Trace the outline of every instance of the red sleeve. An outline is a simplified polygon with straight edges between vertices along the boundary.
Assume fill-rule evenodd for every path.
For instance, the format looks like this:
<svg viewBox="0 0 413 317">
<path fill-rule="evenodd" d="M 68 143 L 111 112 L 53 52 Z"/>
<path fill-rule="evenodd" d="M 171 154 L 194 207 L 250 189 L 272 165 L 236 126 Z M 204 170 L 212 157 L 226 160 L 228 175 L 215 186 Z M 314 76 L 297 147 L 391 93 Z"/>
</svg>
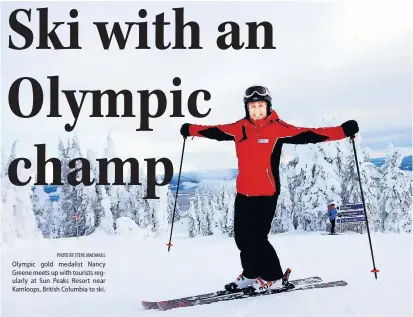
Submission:
<svg viewBox="0 0 413 317">
<path fill-rule="evenodd" d="M 317 143 L 329 141 L 333 141 L 340 140 L 346 138 L 342 126 L 331 127 L 313 128 L 297 127 L 293 125 L 287 123 L 281 120 L 278 120 L 279 124 L 280 124 L 283 137 L 285 143 L 298 144 Z"/>
<path fill-rule="evenodd" d="M 228 124 L 214 125 L 201 125 L 191 124 L 189 127 L 189 132 L 190 136 L 204 137 L 205 138 L 214 139 L 220 141 L 229 141 L 237 139 L 240 134 L 241 129 L 240 125 L 240 121 L 236 121 L 238 122 Z"/>
</svg>

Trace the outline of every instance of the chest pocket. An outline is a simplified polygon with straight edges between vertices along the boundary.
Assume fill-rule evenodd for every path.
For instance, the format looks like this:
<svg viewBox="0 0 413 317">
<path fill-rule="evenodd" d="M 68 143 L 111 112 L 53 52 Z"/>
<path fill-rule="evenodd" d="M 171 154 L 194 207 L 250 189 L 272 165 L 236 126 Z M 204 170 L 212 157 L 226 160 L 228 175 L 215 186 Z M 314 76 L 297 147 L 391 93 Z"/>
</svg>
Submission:
<svg viewBox="0 0 413 317">
<path fill-rule="evenodd" d="M 270 129 L 262 128 L 257 130 L 256 128 L 252 127 L 246 127 L 244 124 L 241 128 L 240 134 L 238 136 L 237 143 L 247 143 L 252 145 L 253 144 L 263 145 L 272 143 L 273 139 L 274 139 L 271 135 L 271 131 L 268 130 Z"/>
<path fill-rule="evenodd" d="M 248 139 L 247 137 L 246 130 L 245 126 L 242 126 L 242 137 L 239 142 L 242 142 L 247 140 Z"/>
<path fill-rule="evenodd" d="M 251 135 L 251 131 L 247 132 L 247 128 L 244 124 L 239 131 L 238 137 L 236 139 L 236 150 L 238 159 L 245 163 L 247 160 L 248 162 L 251 157 L 252 153 Z"/>
</svg>

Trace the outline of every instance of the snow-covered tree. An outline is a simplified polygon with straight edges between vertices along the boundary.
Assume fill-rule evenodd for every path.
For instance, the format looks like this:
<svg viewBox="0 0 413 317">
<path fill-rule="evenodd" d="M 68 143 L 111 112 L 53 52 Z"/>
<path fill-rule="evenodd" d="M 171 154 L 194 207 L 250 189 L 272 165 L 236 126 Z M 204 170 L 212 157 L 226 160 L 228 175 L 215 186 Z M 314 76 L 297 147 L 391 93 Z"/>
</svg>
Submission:
<svg viewBox="0 0 413 317">
<path fill-rule="evenodd" d="M 167 192 L 168 200 L 167 208 L 168 212 L 168 223 L 172 224 L 172 220 L 174 217 L 174 222 L 176 222 L 180 220 L 180 210 L 178 202 L 177 201 L 175 206 L 175 194 L 173 193 L 172 192 L 169 186 L 168 187 L 168 194 Z M 174 213 L 174 209 L 175 211 L 175 216 Z"/>
<path fill-rule="evenodd" d="M 201 190 L 201 192 L 197 191 L 196 199 L 197 203 L 198 213 L 199 211 L 200 225 L 201 235 L 206 236 L 211 235 L 212 233 L 212 223 L 211 219 L 214 217 L 212 213 L 213 213 L 212 207 L 210 201 L 211 199 L 210 192 L 207 188 L 203 187 Z"/>
<path fill-rule="evenodd" d="M 44 237 L 51 237 L 51 231 L 53 227 L 53 204 L 48 195 L 44 190 L 43 186 L 35 186 L 30 196 L 32 204 L 33 211 L 36 217 L 38 227 L 42 233 Z"/>
<path fill-rule="evenodd" d="M 91 213 L 90 204 L 91 197 L 89 197 L 91 191 L 82 183 L 74 186 L 69 184 L 71 188 L 69 192 L 65 197 L 67 201 L 70 201 L 70 209 L 67 209 L 67 235 L 70 237 L 84 235 L 87 229 L 86 226 L 86 210 Z M 75 136 L 68 142 L 67 155 L 70 160 L 78 159 L 83 157 L 77 137 Z M 82 169 L 83 168 L 81 160 L 76 160 L 73 168 L 69 168 L 69 175 L 75 176 L 77 181 L 84 177 Z"/>
<path fill-rule="evenodd" d="M 14 141 L 12 144 L 10 155 L 9 155 L 7 160 L 5 160 L 5 156 L 6 155 L 2 154 L 3 157 L 2 158 L 4 164 L 3 169 L 4 167 L 3 174 L 5 176 L 9 175 L 8 174 L 8 169 L 11 163 L 16 157 L 16 148 L 18 141 Z"/>
<path fill-rule="evenodd" d="M 402 159 L 401 153 L 390 144 L 389 149 L 386 155 L 386 161 L 381 170 L 383 175 L 380 182 L 380 202 L 382 222 L 383 223 L 382 230 L 385 232 L 411 232 L 412 213 L 412 196 L 410 190 L 410 182 L 408 177 L 400 170 L 400 166 Z"/>
<path fill-rule="evenodd" d="M 288 170 L 286 164 L 281 163 L 279 168 L 280 182 L 281 186 L 277 204 L 276 213 L 273 219 L 271 226 L 271 233 L 277 233 L 286 232 L 294 230 L 293 223 L 292 204 L 290 191 L 288 185 Z"/>
<path fill-rule="evenodd" d="M 158 199 L 151 200 L 150 205 L 152 205 L 153 211 L 153 219 L 152 230 L 155 236 L 160 236 L 166 233 L 168 229 L 168 186 L 156 186 L 155 190 L 156 196 L 160 198 Z M 160 179 L 158 179 L 156 183 L 160 183 Z"/>
<path fill-rule="evenodd" d="M 227 222 L 228 212 L 227 207 L 225 203 L 225 199 L 228 197 L 226 193 L 227 191 L 227 186 L 222 182 L 220 186 L 216 192 L 216 203 L 218 212 L 216 214 L 218 218 L 218 214 L 219 216 L 217 223 L 218 221 L 218 226 L 223 235 L 227 233 Z"/>
<path fill-rule="evenodd" d="M 134 220 L 135 218 L 135 211 L 132 205 L 131 194 L 132 194 L 131 190 L 133 186 L 126 184 L 126 185 L 118 187 L 118 200 L 119 198 L 118 205 L 119 217 L 127 217 Z"/>
<path fill-rule="evenodd" d="M 65 237 L 65 233 L 66 217 L 60 201 L 56 201 L 52 202 L 52 208 L 49 215 L 48 216 L 49 238 L 58 238 Z"/>
<path fill-rule="evenodd" d="M 107 178 L 109 185 L 105 185 L 108 197 L 111 203 L 111 211 L 113 218 L 114 222 L 113 226 L 116 227 L 116 219 L 120 216 L 119 205 L 121 193 L 119 192 L 122 190 L 119 185 L 112 185 L 115 181 L 115 168 L 114 164 L 108 164 L 107 169 Z M 110 133 L 108 133 L 106 147 L 104 151 L 105 157 L 109 160 L 113 159 L 113 158 L 117 157 L 115 151 L 115 146 L 112 137 Z"/>
<path fill-rule="evenodd" d="M 91 196 L 90 207 L 91 211 L 93 215 L 88 212 L 87 215 L 87 221 L 89 227 L 93 220 L 93 230 L 92 228 L 85 234 L 90 234 L 99 226 L 101 218 L 104 213 L 102 203 L 103 196 L 101 192 L 105 190 L 102 185 L 95 184 L 98 182 L 99 176 L 98 170 L 96 164 L 96 153 L 89 149 L 87 152 L 87 158 L 90 163 L 91 167 L 91 180 L 95 180 L 91 186 L 89 195 Z"/>
<path fill-rule="evenodd" d="M 199 223 L 199 219 L 197 211 L 195 208 L 195 205 L 193 201 L 191 200 L 190 202 L 188 214 L 188 228 L 189 236 L 192 238 L 199 235 L 200 234 L 199 230 L 200 226 Z"/>
<path fill-rule="evenodd" d="M 234 235 L 234 211 L 235 195 L 235 191 L 234 191 L 227 187 L 225 187 L 224 196 L 224 213 L 226 214 L 225 219 L 226 220 L 225 227 L 225 232 L 229 237 L 233 237 Z"/>
<path fill-rule="evenodd" d="M 15 157 L 16 159 L 16 142 L 14 142 L 12 148 L 6 168 L 2 172 L 2 176 L 1 180 L 2 184 L 1 218 L 2 228 L 2 241 L 7 244 L 12 245 L 16 240 L 23 239 L 29 239 L 27 240 L 43 238 L 41 231 L 38 228 L 30 197 L 30 193 L 33 181 L 24 186 L 14 186 L 6 175 L 8 166 Z M 17 170 L 17 174 L 20 179 L 28 179 L 31 172 L 23 168 L 21 164 L 19 164 Z"/>
<path fill-rule="evenodd" d="M 95 185 L 100 176 L 99 171 L 96 164 L 96 153 L 90 149 L 87 154 L 89 162 L 91 162 L 91 177 L 95 178 L 96 182 L 93 186 L 96 193 L 91 203 L 91 207 L 94 213 L 94 231 L 98 232 L 102 232 L 106 234 L 115 234 L 114 225 L 115 222 L 111 210 L 111 202 L 107 194 L 106 186 L 102 185 Z M 90 215 L 90 220 L 91 221 L 92 216 Z"/>
<path fill-rule="evenodd" d="M 133 204 L 133 208 L 135 209 L 135 221 L 141 229 L 147 228 L 151 222 L 153 217 L 153 212 L 151 208 L 150 202 L 144 198 L 147 194 L 147 186 L 146 175 L 143 169 L 141 167 L 139 172 L 140 178 L 140 183 L 143 185 L 137 186 L 131 186 L 130 190 L 131 192 L 131 200 Z"/>
<path fill-rule="evenodd" d="M 218 199 L 220 197 L 216 190 L 212 192 L 210 198 L 210 203 L 212 215 L 211 220 L 211 226 L 212 234 L 223 233 L 224 233 L 222 226 L 221 217 L 222 219 L 222 211 L 219 207 Z"/>
<path fill-rule="evenodd" d="M 297 218 L 297 226 L 299 230 L 312 231 L 325 229 L 326 213 L 326 208 L 330 200 L 340 201 L 341 184 L 335 158 L 337 156 L 336 143 L 330 142 L 316 145 L 308 144 L 297 148 L 297 153 L 294 162 L 294 177 L 293 184 L 297 184 L 293 191 L 293 202 L 294 213 Z"/>
<path fill-rule="evenodd" d="M 95 213 L 94 208 L 97 197 L 96 190 L 92 184 L 91 186 L 87 186 L 83 189 L 82 193 L 82 197 L 80 208 L 79 206 L 80 211 L 84 216 L 84 220 L 82 234 L 87 235 L 91 234 L 95 229 Z"/>
<path fill-rule="evenodd" d="M 111 210 L 111 202 L 105 190 L 104 190 L 99 185 L 98 190 L 100 193 L 102 210 L 102 214 L 100 218 L 99 224 L 96 230 L 95 231 L 99 232 L 103 232 L 107 234 L 113 234 L 115 233 L 113 216 Z"/>
</svg>

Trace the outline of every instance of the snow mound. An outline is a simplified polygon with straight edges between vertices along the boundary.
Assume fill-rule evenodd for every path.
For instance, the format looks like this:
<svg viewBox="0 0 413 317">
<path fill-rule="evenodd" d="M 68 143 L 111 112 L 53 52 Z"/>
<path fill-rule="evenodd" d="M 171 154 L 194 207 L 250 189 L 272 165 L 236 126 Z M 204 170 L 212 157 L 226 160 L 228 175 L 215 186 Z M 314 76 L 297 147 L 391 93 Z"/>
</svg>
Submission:
<svg viewBox="0 0 413 317">
<path fill-rule="evenodd" d="M 138 238 L 145 238 L 150 236 L 151 234 L 150 229 L 148 228 L 143 229 L 138 226 L 135 222 L 135 221 L 130 218 L 126 217 L 121 217 L 116 220 L 116 233 L 117 235 L 126 236 L 134 236 Z"/>
</svg>

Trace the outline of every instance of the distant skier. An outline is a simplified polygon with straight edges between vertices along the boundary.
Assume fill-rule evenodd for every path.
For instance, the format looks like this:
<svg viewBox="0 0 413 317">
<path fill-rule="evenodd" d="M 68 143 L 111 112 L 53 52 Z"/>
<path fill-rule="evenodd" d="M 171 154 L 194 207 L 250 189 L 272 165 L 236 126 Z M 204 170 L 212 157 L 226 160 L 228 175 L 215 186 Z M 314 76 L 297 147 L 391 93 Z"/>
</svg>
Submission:
<svg viewBox="0 0 413 317">
<path fill-rule="evenodd" d="M 329 204 L 328 209 L 328 215 L 331 225 L 331 234 L 335 234 L 335 224 L 337 213 L 338 206 L 336 209 L 334 202 L 333 204 L 333 202 Z"/>
<path fill-rule="evenodd" d="M 276 252 L 268 239 L 280 192 L 279 167 L 282 144 L 304 144 L 340 140 L 353 135 L 359 131 L 357 122 L 353 120 L 345 122 L 341 126 L 321 128 L 306 128 L 293 126 L 280 119 L 277 114 L 272 108 L 272 99 L 268 88 L 261 86 L 252 86 L 245 90 L 244 101 L 245 117 L 233 123 L 217 125 L 199 125 L 186 123 L 182 125 L 180 131 L 183 137 L 195 136 L 222 141 L 234 141 L 238 160 L 237 193 L 234 206 L 234 233 L 236 245 L 240 251 L 240 257 L 243 271 L 235 281 L 225 285 L 226 289 L 240 288 L 247 292 L 256 292 L 283 287 L 283 272 Z"/>
</svg>

